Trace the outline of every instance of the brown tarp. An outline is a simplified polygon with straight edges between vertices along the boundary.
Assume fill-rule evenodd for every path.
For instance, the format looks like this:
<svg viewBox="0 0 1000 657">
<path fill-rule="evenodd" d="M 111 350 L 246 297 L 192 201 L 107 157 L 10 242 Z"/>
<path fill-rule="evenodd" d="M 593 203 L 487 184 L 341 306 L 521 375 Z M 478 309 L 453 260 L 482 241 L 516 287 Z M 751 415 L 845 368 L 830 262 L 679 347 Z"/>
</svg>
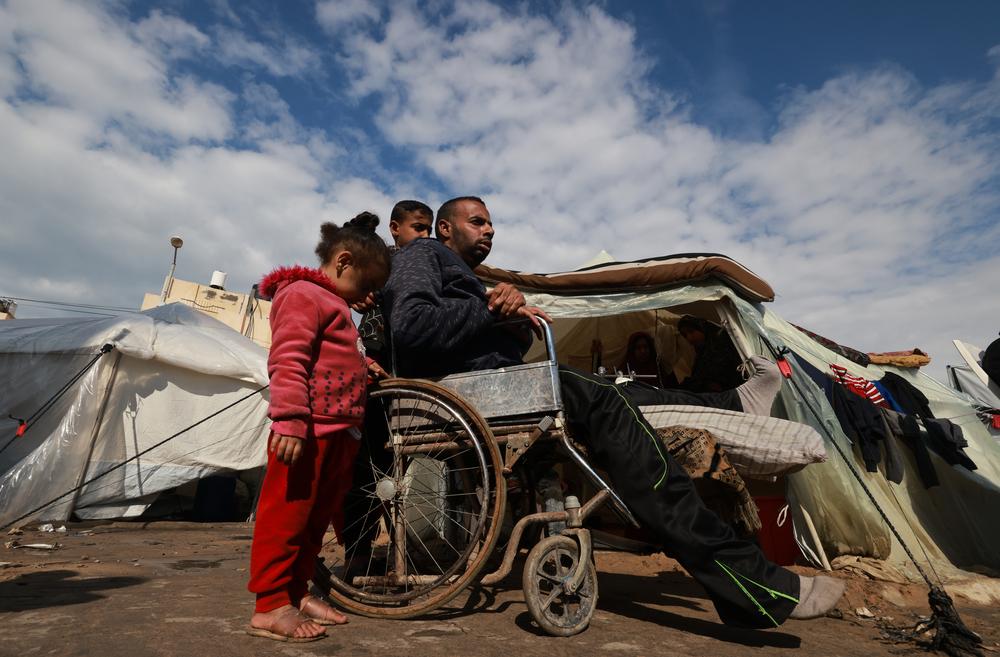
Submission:
<svg viewBox="0 0 1000 657">
<path fill-rule="evenodd" d="M 768 283 L 734 260 L 720 254 L 683 254 L 629 262 L 613 262 L 568 272 L 541 274 L 512 271 L 481 265 L 475 270 L 478 277 L 486 284 L 505 282 L 515 285 L 522 290 L 567 295 L 595 292 L 617 292 L 648 291 L 667 288 L 714 278 L 731 288 L 742 297 L 755 302 L 774 301 L 774 291 Z"/>
</svg>

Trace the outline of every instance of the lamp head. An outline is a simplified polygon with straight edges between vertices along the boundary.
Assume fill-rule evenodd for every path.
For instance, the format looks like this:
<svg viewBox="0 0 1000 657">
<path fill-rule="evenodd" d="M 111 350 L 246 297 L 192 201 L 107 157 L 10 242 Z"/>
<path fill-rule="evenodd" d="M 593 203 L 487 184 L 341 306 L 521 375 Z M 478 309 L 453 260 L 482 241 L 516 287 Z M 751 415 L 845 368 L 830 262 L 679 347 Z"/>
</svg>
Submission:
<svg viewBox="0 0 1000 657">
<path fill-rule="evenodd" d="M 183 239 L 179 236 L 175 235 L 170 237 L 170 244 L 176 249 L 182 248 L 183 243 Z"/>
</svg>

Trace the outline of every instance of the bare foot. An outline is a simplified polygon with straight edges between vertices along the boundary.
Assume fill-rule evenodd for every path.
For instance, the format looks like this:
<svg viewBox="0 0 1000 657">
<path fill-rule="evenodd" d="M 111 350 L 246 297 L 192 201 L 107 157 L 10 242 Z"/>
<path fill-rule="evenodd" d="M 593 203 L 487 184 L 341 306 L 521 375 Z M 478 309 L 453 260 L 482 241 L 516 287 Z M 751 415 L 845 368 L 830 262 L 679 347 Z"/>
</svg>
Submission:
<svg viewBox="0 0 1000 657">
<path fill-rule="evenodd" d="M 287 642 L 305 642 L 318 640 L 327 635 L 324 628 L 290 605 L 285 605 L 274 610 L 263 613 L 254 613 L 251 620 L 247 633 L 255 636 L 259 636 Z"/>
<path fill-rule="evenodd" d="M 349 621 L 347 616 L 336 610 L 319 598 L 313 595 L 307 594 L 301 600 L 299 607 L 302 613 L 317 624 L 325 626 L 347 624 Z"/>
</svg>

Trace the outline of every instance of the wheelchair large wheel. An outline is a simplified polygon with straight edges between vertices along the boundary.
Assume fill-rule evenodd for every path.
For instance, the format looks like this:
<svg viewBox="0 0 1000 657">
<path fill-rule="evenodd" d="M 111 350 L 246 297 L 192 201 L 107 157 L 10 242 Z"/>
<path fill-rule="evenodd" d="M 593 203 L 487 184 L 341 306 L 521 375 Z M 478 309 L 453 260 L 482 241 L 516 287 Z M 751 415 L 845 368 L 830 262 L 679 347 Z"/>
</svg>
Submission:
<svg viewBox="0 0 1000 657">
<path fill-rule="evenodd" d="M 589 624 L 595 611 L 598 594 L 596 569 L 590 555 L 581 555 L 578 542 L 569 536 L 559 535 L 545 538 L 531 549 L 525 565 L 522 579 L 523 591 L 530 614 L 543 631 L 554 636 L 571 636 L 582 632 Z M 567 593 L 563 588 L 563 584 L 574 572 L 581 558 L 587 559 L 586 570 L 579 588 L 573 593 Z"/>
<path fill-rule="evenodd" d="M 349 504 L 340 541 L 328 541 L 321 552 L 314 583 L 344 608 L 366 616 L 405 618 L 421 615 L 445 604 L 474 582 L 495 548 L 506 498 L 501 455 L 489 426 L 470 405 L 454 393 L 434 383 L 418 380 L 390 379 L 370 391 L 369 414 L 374 411 L 380 417 L 370 417 L 365 426 L 367 449 L 362 451 L 355 471 L 354 504 Z"/>
</svg>

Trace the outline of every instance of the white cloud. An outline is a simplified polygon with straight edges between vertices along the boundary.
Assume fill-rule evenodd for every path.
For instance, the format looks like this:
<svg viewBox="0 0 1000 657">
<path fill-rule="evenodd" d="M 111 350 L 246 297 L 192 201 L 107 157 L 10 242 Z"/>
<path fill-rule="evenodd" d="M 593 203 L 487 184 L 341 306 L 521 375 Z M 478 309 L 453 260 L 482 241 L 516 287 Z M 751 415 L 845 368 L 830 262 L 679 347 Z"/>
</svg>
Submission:
<svg viewBox="0 0 1000 657">
<path fill-rule="evenodd" d="M 104 5 L 48 2 L 11 3 L 0 8 L 0 52 L 24 66 L 11 68 L 11 80 L 0 103 L 0 141 L 5 147 L 0 163 L 0 206 L 5 238 L 0 265 L 1 294 L 138 307 L 143 292 L 158 290 L 170 258 L 167 236 L 178 233 L 186 239 L 177 264 L 179 277 L 206 281 L 213 269 L 228 270 L 233 289 L 246 289 L 275 264 L 310 261 L 322 220 L 344 221 L 365 206 L 384 212 L 391 201 L 372 184 L 336 168 L 343 151 L 326 133 L 299 125 L 274 87 L 250 81 L 242 83 L 238 114 L 235 93 L 180 74 L 176 65 L 190 51 L 207 58 L 220 56 L 201 30 L 158 12 L 131 26 Z M 13 95 L 15 87 L 36 91 L 30 95 Z"/>
<path fill-rule="evenodd" d="M 1000 318 L 973 300 L 995 297 L 995 284 L 975 271 L 995 271 L 997 260 L 980 258 L 1000 241 L 993 217 L 1000 207 L 998 143 L 987 127 L 1000 106 L 998 81 L 925 88 L 904 71 L 888 67 L 838 76 L 817 89 L 796 89 L 783 100 L 775 132 L 757 141 L 728 141 L 695 122 L 678 98 L 653 84 L 632 27 L 595 8 L 564 9 L 551 18 L 470 1 L 436 18 L 409 5 L 395 6 L 378 33 L 363 33 L 343 41 L 355 96 L 379 101 L 378 125 L 395 145 L 409 149 L 442 180 L 449 193 L 485 195 L 498 222 L 494 264 L 545 271 L 575 266 L 603 247 L 624 259 L 688 251 L 719 251 L 731 254 L 766 276 L 780 293 L 780 312 L 833 337 L 872 351 L 918 345 L 951 354 L 946 341 L 962 332 L 993 334 Z M 933 320 L 925 316 L 930 299 L 943 307 Z"/>
<path fill-rule="evenodd" d="M 135 24 L 134 33 L 140 42 L 156 50 L 165 58 L 174 59 L 189 57 L 205 48 L 210 42 L 210 38 L 196 27 L 185 21 L 174 16 L 165 15 L 158 10 L 153 10 L 150 15 Z"/>
<path fill-rule="evenodd" d="M 316 71 L 321 63 L 321 57 L 314 49 L 295 43 L 290 40 L 280 44 L 274 45 L 252 39 L 243 33 L 230 29 L 220 29 L 217 35 L 218 56 L 220 61 L 231 66 L 241 67 L 251 64 L 262 68 L 275 77 L 297 76 Z"/>
<path fill-rule="evenodd" d="M 497 222 L 495 265 L 547 271 L 576 266 L 604 247 L 621 259 L 688 251 L 726 252 L 765 276 L 780 293 L 774 308 L 791 320 L 865 350 L 926 347 L 939 365 L 950 358 L 952 336 L 986 344 L 997 331 L 995 280 L 1000 280 L 997 117 L 1000 79 L 925 87 L 904 71 L 892 68 L 846 73 L 815 89 L 794 89 L 781 102 L 775 131 L 757 140 L 729 141 L 696 121 L 682 98 L 656 85 L 633 26 L 598 9 L 565 7 L 541 16 L 528 4 L 513 10 L 482 1 L 435 4 L 433 13 L 412 3 L 319 2 L 315 13 L 349 76 L 351 101 L 374 109 L 377 135 L 332 125 L 326 130 L 304 127 L 277 88 L 260 81 L 255 73 L 298 78 L 321 74 L 321 49 L 276 29 L 265 34 L 209 25 L 197 25 L 156 10 L 133 25 L 103 4 L 48 0 L 14 0 L 0 7 L 0 209 L 5 231 L 17 236 L 0 257 L 0 293 L 86 299 L 117 305 L 138 305 L 142 292 L 158 290 L 171 253 L 165 239 L 177 231 L 185 237 L 178 274 L 205 281 L 213 269 L 227 269 L 234 288 L 243 289 L 274 264 L 309 261 L 320 221 L 345 219 L 365 208 L 385 214 L 395 198 L 416 197 L 435 204 L 452 194 L 484 194 Z M 233 75 L 228 90 L 182 72 L 194 56 Z M 407 172 L 377 158 L 381 139 L 415 166 Z"/>
<path fill-rule="evenodd" d="M 316 19 L 328 32 L 335 33 L 344 28 L 377 20 L 381 13 L 380 4 L 369 0 L 327 0 L 316 3 Z"/>
<path fill-rule="evenodd" d="M 83 5 L 62 0 L 13 0 L 7 7 L 10 28 L 17 40 L 17 58 L 25 72 L 24 83 L 47 102 L 78 110 L 102 121 L 114 122 L 178 138 L 222 139 L 230 130 L 227 107 L 230 97 L 221 87 L 187 78 L 167 78 L 165 61 L 135 39 L 111 16 Z"/>
</svg>

